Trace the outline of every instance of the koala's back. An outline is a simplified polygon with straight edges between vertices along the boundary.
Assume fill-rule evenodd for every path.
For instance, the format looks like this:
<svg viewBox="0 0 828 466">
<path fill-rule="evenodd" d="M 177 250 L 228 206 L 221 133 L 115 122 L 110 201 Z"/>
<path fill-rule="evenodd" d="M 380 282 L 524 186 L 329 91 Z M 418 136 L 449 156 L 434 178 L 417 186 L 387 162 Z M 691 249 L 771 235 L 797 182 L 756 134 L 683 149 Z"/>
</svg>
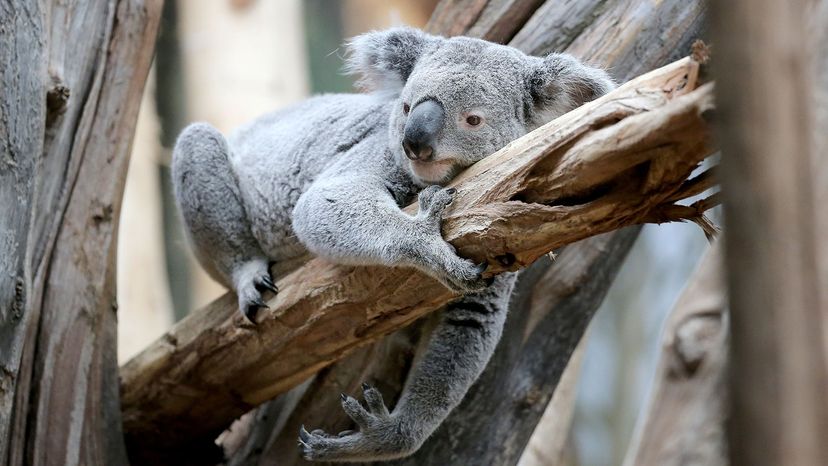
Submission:
<svg viewBox="0 0 828 466">
<path fill-rule="evenodd" d="M 231 161 L 237 174 L 243 201 L 253 234 L 266 254 L 273 260 L 288 259 L 303 255 L 305 250 L 295 237 L 291 225 L 292 211 L 299 197 L 321 173 L 333 163 L 356 152 L 374 152 L 379 156 L 386 150 L 390 99 L 374 94 L 332 94 L 315 97 L 289 108 L 263 116 L 238 130 L 230 136 Z"/>
</svg>

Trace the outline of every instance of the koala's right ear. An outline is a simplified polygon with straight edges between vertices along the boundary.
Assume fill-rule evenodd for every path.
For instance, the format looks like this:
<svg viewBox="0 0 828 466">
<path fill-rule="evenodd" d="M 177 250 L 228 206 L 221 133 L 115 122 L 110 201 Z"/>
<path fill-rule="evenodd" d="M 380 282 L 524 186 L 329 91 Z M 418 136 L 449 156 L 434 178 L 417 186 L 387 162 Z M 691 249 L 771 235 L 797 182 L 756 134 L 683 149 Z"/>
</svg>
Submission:
<svg viewBox="0 0 828 466">
<path fill-rule="evenodd" d="M 360 80 L 356 83 L 359 87 L 369 91 L 384 90 L 399 92 L 412 72 L 417 61 L 423 54 L 427 50 L 443 39 L 413 28 L 401 27 L 380 31 L 374 31 L 360 35 L 352 39 L 347 45 L 349 50 L 345 68 L 348 73 L 360 75 Z"/>
<path fill-rule="evenodd" d="M 528 89 L 532 99 L 533 107 L 530 116 L 530 123 L 535 127 L 543 124 L 589 101 L 593 100 L 614 89 L 615 85 L 607 73 L 603 70 L 586 65 L 568 54 L 552 53 L 543 58 L 529 57 L 531 61 L 528 76 Z"/>
</svg>

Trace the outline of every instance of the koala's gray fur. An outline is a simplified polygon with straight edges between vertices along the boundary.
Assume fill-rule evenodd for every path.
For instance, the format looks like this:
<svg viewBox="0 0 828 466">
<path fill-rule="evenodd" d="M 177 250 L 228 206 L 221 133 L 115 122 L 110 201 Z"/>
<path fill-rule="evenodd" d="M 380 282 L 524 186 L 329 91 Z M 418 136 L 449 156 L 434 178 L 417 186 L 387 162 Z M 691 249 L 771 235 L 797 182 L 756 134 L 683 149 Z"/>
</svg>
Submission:
<svg viewBox="0 0 828 466">
<path fill-rule="evenodd" d="M 445 309 L 424 357 L 413 371 L 393 412 L 389 412 L 375 388 L 365 387 L 364 394 L 369 410 L 343 394 L 343 408 L 361 431 L 335 437 L 320 431 L 300 431 L 300 444 L 307 459 L 331 461 L 365 461 L 402 457 L 415 451 L 455 407 L 484 368 L 500 336 L 515 275 L 503 273 L 488 285 L 481 275 L 485 267 L 459 257 L 439 233 L 442 210 L 451 202 L 455 190 L 441 187 L 463 169 L 537 127 L 614 87 L 605 72 L 584 65 L 568 55 L 552 54 L 544 58 L 530 57 L 510 47 L 465 37 L 446 39 L 405 27 L 362 35 L 350 42 L 349 70 L 362 76 L 361 85 L 371 93 L 324 95 L 258 119 L 226 138 L 204 122 L 191 125 L 179 137 L 173 156 L 173 180 L 180 209 L 199 261 L 214 278 L 237 292 L 240 310 L 253 321 L 258 308 L 265 307 L 261 293 L 265 290 L 275 291 L 269 266 L 310 253 L 341 263 L 415 267 L 465 296 Z M 410 217 L 400 209 L 419 194 L 419 213 Z"/>
</svg>

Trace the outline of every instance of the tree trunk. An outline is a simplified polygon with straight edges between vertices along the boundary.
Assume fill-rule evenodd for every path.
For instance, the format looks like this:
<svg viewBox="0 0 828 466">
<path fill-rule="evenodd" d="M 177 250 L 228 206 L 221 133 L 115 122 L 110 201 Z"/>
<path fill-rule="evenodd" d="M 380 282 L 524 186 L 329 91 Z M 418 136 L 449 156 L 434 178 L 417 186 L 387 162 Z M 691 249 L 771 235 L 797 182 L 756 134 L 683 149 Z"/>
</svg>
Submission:
<svg viewBox="0 0 828 466">
<path fill-rule="evenodd" d="M 116 360 L 115 237 L 128 156 L 142 89 L 149 67 L 160 9 L 160 1 L 115 0 L 83 3 L 8 1 L 0 4 L 0 82 L 0 229 L 0 355 L 0 460 L 4 464 L 51 465 L 126 464 L 121 434 Z"/>
<path fill-rule="evenodd" d="M 825 232 L 818 229 L 817 220 L 826 207 L 816 203 L 814 181 L 828 169 L 825 164 L 814 166 L 813 132 L 825 132 L 826 128 L 814 127 L 815 103 L 815 76 L 811 75 L 813 58 L 826 44 L 817 44 L 807 34 L 813 1 L 730 0 L 714 2 L 713 27 L 717 45 L 718 99 L 722 108 L 721 128 L 723 193 L 726 222 L 726 265 L 732 323 L 730 390 L 732 405 L 728 429 L 731 464 L 759 466 L 775 464 L 828 465 L 828 369 L 825 351 L 825 312 L 820 306 L 820 266 L 825 257 L 818 254 Z"/>
<path fill-rule="evenodd" d="M 646 410 L 642 415 L 624 464 L 631 466 L 679 466 L 686 465 L 723 466 L 727 464 L 724 429 L 726 406 L 726 389 L 725 380 L 727 353 L 728 320 L 724 285 L 722 277 L 720 246 L 716 244 L 710 248 L 691 277 L 665 324 L 661 340 L 661 353 Z"/>
<path fill-rule="evenodd" d="M 812 134 L 813 144 L 812 174 L 815 191 L 815 206 L 828 206 L 828 146 L 828 45 L 828 1 L 822 0 L 814 5 L 814 10 L 810 16 L 810 38 L 809 50 L 812 54 L 811 59 L 814 93 L 813 93 L 815 116 Z M 822 311 L 824 352 L 828 364 L 828 241 L 818 241 L 819 275 L 820 307 Z M 828 232 L 828 210 L 817 208 L 815 212 L 816 227 L 818 232 Z"/>
</svg>

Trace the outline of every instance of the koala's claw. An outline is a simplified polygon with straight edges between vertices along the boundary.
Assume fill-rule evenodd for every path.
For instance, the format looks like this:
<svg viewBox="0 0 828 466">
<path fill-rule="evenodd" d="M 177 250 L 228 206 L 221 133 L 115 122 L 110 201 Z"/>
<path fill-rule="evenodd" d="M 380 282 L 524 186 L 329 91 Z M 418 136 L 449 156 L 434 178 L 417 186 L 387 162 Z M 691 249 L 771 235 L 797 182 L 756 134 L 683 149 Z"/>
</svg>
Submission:
<svg viewBox="0 0 828 466">
<path fill-rule="evenodd" d="M 277 294 L 279 291 L 269 274 L 260 277 L 256 280 L 254 282 L 257 288 L 261 288 L 265 290 L 269 290 L 275 294 Z"/>
<path fill-rule="evenodd" d="M 391 416 L 385 404 L 381 394 L 377 389 L 363 382 L 362 386 L 363 392 L 363 396 L 371 413 L 377 415 L 385 417 Z"/>
<path fill-rule="evenodd" d="M 263 308 L 268 309 L 268 307 L 261 298 L 257 298 L 246 304 L 243 309 L 245 317 L 252 323 L 256 325 L 256 317 L 259 310 Z"/>
<path fill-rule="evenodd" d="M 263 297 L 263 293 L 267 292 L 278 293 L 278 289 L 275 285 L 271 276 L 269 264 L 264 261 L 254 259 L 241 264 L 234 272 L 234 281 L 236 292 L 238 296 L 239 308 L 242 313 L 251 323 L 256 324 L 256 316 L 261 309 L 267 309 L 268 307 Z"/>
<path fill-rule="evenodd" d="M 455 256 L 455 260 L 449 260 L 442 282 L 448 287 L 454 291 L 462 294 L 479 291 L 489 286 L 491 280 L 483 277 L 483 273 L 487 270 L 488 266 L 486 262 L 476 264 L 468 260 Z"/>
<path fill-rule="evenodd" d="M 410 434 L 404 433 L 404 429 L 400 429 L 397 420 L 391 416 L 378 390 L 363 383 L 363 393 L 368 409 L 364 408 L 356 399 L 343 394 L 341 396 L 343 409 L 359 427 L 359 431 L 350 430 L 341 432 L 335 436 L 318 429 L 309 433 L 302 425 L 300 429 L 298 443 L 303 457 L 308 460 L 328 461 L 388 459 L 404 456 L 412 452 L 418 443 Z"/>
<path fill-rule="evenodd" d="M 413 262 L 420 265 L 425 271 L 439 280 L 446 286 L 455 292 L 463 294 L 482 290 L 488 286 L 488 280 L 483 278 L 482 274 L 487 269 L 487 263 L 477 264 L 458 256 L 453 246 L 442 239 L 440 231 L 440 225 L 444 209 L 453 201 L 458 191 L 454 188 L 445 188 L 435 185 L 423 189 L 419 194 L 419 210 L 417 217 L 423 222 L 426 239 L 414 248 L 415 252 Z"/>
</svg>

